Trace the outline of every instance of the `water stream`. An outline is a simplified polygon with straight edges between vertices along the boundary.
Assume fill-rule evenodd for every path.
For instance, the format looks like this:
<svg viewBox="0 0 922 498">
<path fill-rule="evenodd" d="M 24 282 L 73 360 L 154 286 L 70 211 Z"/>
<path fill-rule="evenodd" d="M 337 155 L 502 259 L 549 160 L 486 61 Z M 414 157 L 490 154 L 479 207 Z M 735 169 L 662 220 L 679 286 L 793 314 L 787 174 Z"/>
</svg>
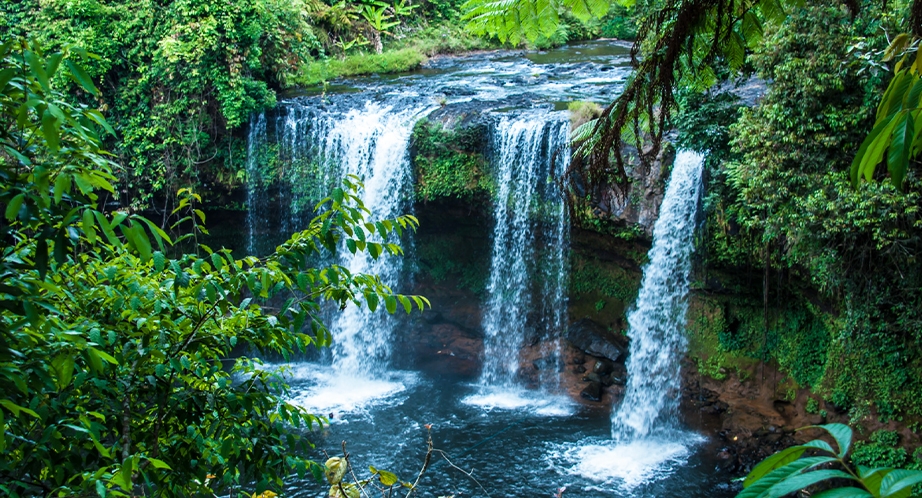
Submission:
<svg viewBox="0 0 922 498">
<path fill-rule="evenodd" d="M 567 157 L 568 122 L 563 103 L 577 99 L 605 102 L 619 91 L 628 73 L 627 48 L 618 43 L 598 42 L 545 53 L 502 52 L 431 61 L 423 70 L 405 75 L 357 79 L 331 85 L 329 95 L 291 95 L 273 112 L 252 119 L 248 147 L 248 250 L 262 253 L 308 221 L 312 204 L 347 173 L 364 179 L 363 201 L 377 219 L 413 211 L 413 175 L 408 148 L 414 123 L 445 105 L 470 105 L 484 110 L 490 138 L 489 163 L 496 184 L 490 238 L 490 269 L 482 304 L 483 367 L 478 379 L 427 363 L 425 369 L 392 345 L 420 319 L 391 317 L 353 307 L 329 315 L 335 345 L 329 358 L 288 364 L 293 402 L 333 418 L 327 430 L 309 435 L 318 444 L 317 460 L 338 452 L 346 440 L 359 468 L 374 464 L 408 478 L 420 470 L 429 423 L 436 447 L 445 450 L 456 466 L 473 472 L 473 479 L 444 462 L 429 469 L 420 484 L 434 496 L 547 496 L 564 487 L 568 497 L 613 496 L 728 497 L 702 437 L 684 427 L 677 413 L 678 357 L 682 350 L 691 233 L 700 182 L 701 159 L 681 152 L 668 186 L 638 301 L 629 318 L 632 338 L 626 401 L 613 413 L 576 404 L 558 392 L 561 336 L 567 326 L 567 272 L 569 265 L 569 221 L 562 195 L 553 177 L 562 160 L 553 161 L 555 152 Z M 352 256 L 343 248 L 335 260 L 355 271 L 378 273 L 394 290 L 407 292 L 414 264 L 401 258 Z M 522 381 L 522 347 L 538 347 L 542 368 L 537 381 Z M 289 490 L 293 496 L 325 496 L 323 487 L 309 481 L 293 481 Z M 401 358 L 407 370 L 394 369 L 394 358 Z"/>
<path fill-rule="evenodd" d="M 642 283 L 634 308 L 628 315 L 630 346 L 628 361 L 628 383 L 624 399 L 620 407 L 612 415 L 612 438 L 621 441 L 632 441 L 659 432 L 675 431 L 678 425 L 678 411 L 681 383 L 679 365 L 687 343 L 685 328 L 692 254 L 694 249 L 694 233 L 702 180 L 703 156 L 692 152 L 680 151 L 677 155 L 653 234 L 653 245 L 648 254 L 649 262 L 644 268 Z"/>
<path fill-rule="evenodd" d="M 564 152 L 569 125 L 566 120 L 542 114 L 527 113 L 513 117 L 503 115 L 493 130 L 493 142 L 497 184 L 490 274 L 487 289 L 489 295 L 483 321 L 484 335 L 484 355 L 482 385 L 507 389 L 516 385 L 520 361 L 519 353 L 528 336 L 538 334 L 537 327 L 548 327 L 540 332 L 557 336 L 562 329 L 562 319 L 556 315 L 566 306 L 563 294 L 566 269 L 563 260 L 567 250 L 564 232 L 565 212 L 563 200 L 551 178 L 554 153 Z M 536 308 L 551 315 L 528 323 L 528 314 Z M 541 296 L 558 301 L 549 309 L 541 309 Z M 543 226 L 547 227 L 549 240 L 542 240 L 543 250 L 537 248 Z M 536 297 L 534 277 L 541 275 L 539 293 Z M 551 350 L 553 362 L 558 360 Z M 539 298 L 537 307 L 534 298 Z"/>
</svg>

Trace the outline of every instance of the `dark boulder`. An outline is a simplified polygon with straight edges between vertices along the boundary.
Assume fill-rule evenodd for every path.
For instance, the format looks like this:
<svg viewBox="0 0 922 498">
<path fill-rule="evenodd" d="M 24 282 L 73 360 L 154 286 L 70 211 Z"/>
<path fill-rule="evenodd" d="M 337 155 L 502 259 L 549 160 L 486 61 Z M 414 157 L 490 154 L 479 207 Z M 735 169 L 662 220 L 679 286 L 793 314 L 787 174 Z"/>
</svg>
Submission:
<svg viewBox="0 0 922 498">
<path fill-rule="evenodd" d="M 602 392 L 602 388 L 601 384 L 596 382 L 591 382 L 586 388 L 581 391 L 580 395 L 581 397 L 590 401 L 598 402 L 601 401 Z"/>
<path fill-rule="evenodd" d="M 545 356 L 547 357 L 542 357 L 535 360 L 532 363 L 535 369 L 540 371 L 547 370 L 553 370 L 562 371 L 563 367 L 563 364 L 559 364 L 557 359 L 552 356 Z"/>
<path fill-rule="evenodd" d="M 582 319 L 570 325 L 566 335 L 567 340 L 575 347 L 590 355 L 605 358 L 612 361 L 623 360 L 627 353 L 626 340 L 619 334 L 615 334 L 608 331 L 601 325 L 589 319 Z"/>
<path fill-rule="evenodd" d="M 601 359 L 596 362 L 593 367 L 593 372 L 600 376 L 604 376 L 609 374 L 614 371 L 614 364 L 606 359 Z"/>
</svg>

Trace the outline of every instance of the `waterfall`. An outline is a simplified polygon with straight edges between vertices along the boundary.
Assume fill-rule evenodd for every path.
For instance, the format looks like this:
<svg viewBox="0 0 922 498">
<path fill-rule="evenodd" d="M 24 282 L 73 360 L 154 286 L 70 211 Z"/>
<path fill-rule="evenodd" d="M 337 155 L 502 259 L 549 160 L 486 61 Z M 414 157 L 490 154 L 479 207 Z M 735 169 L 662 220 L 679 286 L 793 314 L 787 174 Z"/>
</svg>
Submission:
<svg viewBox="0 0 922 498">
<path fill-rule="evenodd" d="M 409 142 L 414 124 L 426 109 L 411 107 L 398 112 L 388 106 L 369 104 L 361 111 L 352 110 L 325 123 L 321 136 L 316 137 L 321 142 L 326 164 L 338 165 L 343 175 L 350 174 L 363 179 L 364 189 L 361 194 L 362 200 L 374 219 L 392 218 L 412 211 L 413 175 L 408 153 Z M 373 313 L 365 308 L 350 305 L 337 318 L 333 327 L 335 340 L 333 347 L 334 366 L 349 374 L 373 373 L 386 366 L 390 356 L 396 319 L 382 311 Z M 375 274 L 392 289 L 399 290 L 404 270 L 404 258 L 382 254 L 376 261 L 365 253 L 350 254 L 343 248 L 343 259 L 350 272 Z"/>
<path fill-rule="evenodd" d="M 277 227 L 286 237 L 294 231 L 304 229 L 311 218 L 313 206 L 347 175 L 356 175 L 365 184 L 360 196 L 372 219 L 386 219 L 411 212 L 413 191 L 412 170 L 408 155 L 409 141 L 415 122 L 432 108 L 395 101 L 392 105 L 369 102 L 344 106 L 326 104 L 316 99 L 286 101 L 281 104 L 270 120 L 270 133 L 266 132 L 265 117 L 259 116 L 251 125 L 247 176 L 253 181 L 270 175 L 279 184 L 274 202 L 252 203 L 266 187 L 248 184 L 250 251 L 254 252 L 267 242 L 258 240 L 261 226 L 268 223 L 268 212 L 278 217 Z M 332 351 L 334 368 L 352 375 L 371 374 L 387 366 L 396 320 L 381 310 L 373 313 L 362 307 L 350 305 L 328 318 L 334 338 Z M 399 290 L 404 273 L 403 258 L 383 254 L 376 261 L 364 253 L 351 254 L 343 245 L 335 258 L 336 263 L 348 268 L 350 272 L 375 274 L 392 289 Z M 260 165 L 269 173 L 261 174 L 257 171 Z M 275 141 L 269 145 L 267 135 Z M 255 172 L 250 177 L 251 164 Z"/>
<path fill-rule="evenodd" d="M 260 166 L 259 148 L 266 140 L 266 122 L 264 113 L 260 113 L 252 118 L 249 127 L 247 139 L 246 183 L 246 196 L 248 208 L 246 221 L 247 231 L 247 239 L 246 244 L 247 254 L 251 255 L 260 253 L 256 242 L 266 235 L 260 231 L 268 225 L 265 217 L 267 200 L 266 198 L 263 178 Z"/>
<path fill-rule="evenodd" d="M 703 157 L 696 153 L 681 150 L 677 155 L 653 233 L 653 244 L 648 254 L 649 260 L 643 271 L 642 283 L 634 309 L 629 313 L 628 320 L 631 340 L 627 367 L 629 379 L 624 399 L 612 416 L 612 434 L 614 439 L 628 441 L 659 431 L 676 428 L 681 383 L 679 362 L 686 347 L 685 327 L 686 321 L 688 285 L 696 217 L 700 194 Z"/>
<path fill-rule="evenodd" d="M 484 359 L 481 384 L 490 387 L 508 387 L 516 384 L 520 360 L 520 351 L 529 338 L 556 337 L 563 326 L 565 311 L 567 216 L 561 193 L 552 180 L 552 160 L 555 152 L 564 153 L 569 122 L 551 119 L 548 114 L 527 113 L 513 117 L 502 116 L 492 132 L 493 164 L 497 188 L 494 212 L 495 225 L 492 236 L 491 270 L 487 288 L 488 298 L 483 319 L 484 338 Z M 538 320 L 528 320 L 532 309 L 542 310 Z M 559 354 L 551 348 L 552 361 L 556 367 Z M 552 377 L 556 379 L 556 368 L 552 368 Z M 536 303 L 535 292 L 541 300 Z"/>
</svg>

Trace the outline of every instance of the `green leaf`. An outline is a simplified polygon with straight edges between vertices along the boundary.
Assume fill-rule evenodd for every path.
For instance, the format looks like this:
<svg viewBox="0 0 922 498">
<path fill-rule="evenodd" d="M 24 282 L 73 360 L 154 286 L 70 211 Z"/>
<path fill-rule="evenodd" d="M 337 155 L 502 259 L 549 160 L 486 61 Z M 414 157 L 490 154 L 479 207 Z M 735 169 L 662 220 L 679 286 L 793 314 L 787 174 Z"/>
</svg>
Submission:
<svg viewBox="0 0 922 498">
<path fill-rule="evenodd" d="M 6 207 L 5 216 L 8 221 L 13 221 L 18 214 L 25 198 L 24 194 L 21 193 L 15 196 L 14 196 Z"/>
<path fill-rule="evenodd" d="M 64 194 L 70 192 L 72 183 L 71 180 L 71 175 L 61 172 L 63 173 L 58 174 L 55 180 L 54 189 L 54 198 L 55 204 L 60 204 Z"/>
<path fill-rule="evenodd" d="M 886 124 L 874 138 L 867 148 L 865 154 L 861 157 L 859 165 L 855 173 L 859 178 L 862 174 L 869 182 L 877 165 L 881 162 L 884 152 L 889 144 L 893 129 L 896 125 L 898 120 L 894 118 L 886 120 Z"/>
<path fill-rule="evenodd" d="M 399 481 L 398 477 L 394 474 L 388 471 L 378 470 L 378 476 L 382 485 L 389 487 L 394 485 Z"/>
<path fill-rule="evenodd" d="M 49 150 L 54 153 L 58 151 L 60 146 L 60 138 L 58 130 L 58 120 L 48 109 L 42 114 L 41 126 L 42 132 L 44 136 L 46 144 Z"/>
<path fill-rule="evenodd" d="M 51 362 L 54 369 L 56 378 L 55 379 L 58 389 L 62 390 L 70 384 L 73 378 L 74 364 L 74 357 L 67 355 L 60 355 Z"/>
<path fill-rule="evenodd" d="M 155 468 L 159 469 L 163 469 L 172 470 L 172 468 L 167 464 L 161 460 L 154 458 L 148 457 L 146 458 Z"/>
<path fill-rule="evenodd" d="M 94 353 L 107 362 L 114 365 L 119 365 L 118 361 L 112 356 L 105 352 L 91 347 L 87 349 Z"/>
<path fill-rule="evenodd" d="M 902 114 L 893 132 L 893 137 L 888 152 L 887 164 L 893 185 L 898 189 L 902 191 L 903 183 L 909 163 L 911 149 L 914 137 L 914 118 L 911 112 Z"/>
<path fill-rule="evenodd" d="M 412 309 L 412 305 L 410 299 L 405 296 L 401 295 L 397 295 L 397 298 L 403 306 L 407 314 L 411 314 L 410 313 Z"/>
<path fill-rule="evenodd" d="M 828 432 L 835 440 L 839 450 L 837 454 L 838 458 L 844 458 L 850 447 L 853 435 L 851 428 L 844 424 L 836 423 L 822 425 L 805 427 L 805 429 L 810 428 L 819 428 Z"/>
<path fill-rule="evenodd" d="M 816 470 L 802 474 L 794 475 L 772 486 L 764 496 L 768 498 L 780 498 L 794 492 L 828 479 L 845 479 L 854 480 L 854 477 L 847 473 L 839 470 Z"/>
<path fill-rule="evenodd" d="M 764 497 L 770 488 L 792 476 L 812 467 L 837 460 L 832 457 L 806 457 L 794 461 L 782 467 L 777 468 L 753 482 L 742 491 L 736 498 L 759 498 Z"/>
<path fill-rule="evenodd" d="M 70 60 L 66 60 L 65 63 L 69 70 L 69 74 L 72 80 L 82 87 L 87 92 L 95 96 L 99 96 L 99 91 L 93 82 L 92 79 L 80 65 Z"/>
<path fill-rule="evenodd" d="M 767 458 L 754 467 L 752 471 L 748 474 L 743 483 L 744 489 L 767 474 L 796 460 L 805 452 L 806 448 L 802 446 L 792 446 L 781 451 Z"/>
<path fill-rule="evenodd" d="M 44 91 L 50 93 L 51 91 L 48 75 L 45 70 L 44 65 L 36 53 L 31 50 L 24 51 L 24 55 L 32 74 L 39 83 Z"/>
<path fill-rule="evenodd" d="M 893 496 L 897 493 L 914 485 L 922 482 L 922 471 L 897 469 L 891 472 L 883 478 L 880 489 L 881 497 Z"/>
<path fill-rule="evenodd" d="M 9 400 L 4 399 L 0 399 L 0 404 L 9 410 L 14 416 L 18 417 L 20 413 L 25 413 L 37 419 L 42 419 L 36 412 L 32 410 L 18 405 Z"/>
<path fill-rule="evenodd" d="M 847 487 L 843 488 L 838 488 L 825 491 L 822 492 L 813 496 L 813 498 L 873 498 L 873 495 L 862 489 L 851 487 Z"/>
<path fill-rule="evenodd" d="M 391 314 L 395 313 L 396 309 L 397 301 L 393 295 L 384 295 L 385 306 L 387 311 L 390 315 Z"/>
<path fill-rule="evenodd" d="M 92 210 L 86 208 L 82 215 L 82 220 L 81 227 L 90 245 L 95 245 L 96 241 L 96 233 L 94 225 L 94 218 Z"/>
<path fill-rule="evenodd" d="M 836 454 L 836 452 L 826 441 L 820 440 L 813 440 L 806 443 L 802 446 L 812 448 L 817 448 L 828 452 L 831 454 Z"/>
</svg>

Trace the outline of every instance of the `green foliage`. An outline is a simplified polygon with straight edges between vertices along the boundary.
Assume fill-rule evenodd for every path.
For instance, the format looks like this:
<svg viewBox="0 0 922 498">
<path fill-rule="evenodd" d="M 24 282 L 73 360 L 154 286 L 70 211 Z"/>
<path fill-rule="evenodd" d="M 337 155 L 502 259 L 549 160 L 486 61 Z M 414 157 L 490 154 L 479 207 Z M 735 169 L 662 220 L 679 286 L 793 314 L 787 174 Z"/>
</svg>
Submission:
<svg viewBox="0 0 922 498">
<path fill-rule="evenodd" d="M 879 430 L 870 435 L 870 441 L 859 441 L 855 443 L 851 461 L 857 465 L 862 465 L 875 468 L 880 467 L 904 467 L 908 462 L 908 455 L 906 449 L 897 447 L 899 443 L 899 436 L 895 431 Z"/>
<path fill-rule="evenodd" d="M 74 46 L 100 56 L 86 71 L 100 90 L 99 107 L 118 133 L 105 141 L 124 168 L 118 171 L 117 187 L 112 195 L 122 206 L 136 210 L 156 208 L 169 212 L 175 192 L 184 187 L 199 187 L 208 202 L 239 186 L 244 177 L 246 147 L 241 130 L 253 114 L 275 106 L 278 90 L 298 84 L 308 85 L 342 76 L 413 70 L 429 55 L 485 47 L 483 41 L 460 35 L 457 23 L 459 0 L 444 0 L 414 4 L 404 1 L 383 3 L 344 1 L 328 4 L 320 0 L 170 0 L 166 2 L 118 0 L 26 0 L 0 3 L 0 32 L 36 37 L 46 47 L 57 50 Z M 393 35 L 405 49 L 380 55 L 345 57 L 347 52 L 367 46 L 372 23 Z M 368 21 L 360 15 L 366 3 L 373 10 Z M 444 26 L 429 26 L 429 20 L 439 20 Z"/>
<path fill-rule="evenodd" d="M 487 168 L 487 163 L 483 155 L 485 144 L 484 130 L 480 126 L 462 127 L 452 130 L 444 129 L 441 124 L 422 120 L 415 125 L 411 139 L 412 158 L 416 179 L 415 185 L 418 200 L 428 201 L 446 198 L 482 202 L 491 198 L 495 190 L 494 180 Z"/>
<path fill-rule="evenodd" d="M 919 108 L 922 101 L 922 50 L 919 36 L 908 33 L 901 33 L 895 37 L 883 54 L 883 62 L 888 62 L 902 55 L 894 68 L 894 75 L 878 106 L 874 126 L 862 143 L 851 165 L 850 176 L 853 185 L 857 185 L 861 178 L 871 182 L 878 164 L 885 161 L 893 186 L 902 191 L 911 161 L 916 159 L 922 149 L 922 133 Z"/>
<path fill-rule="evenodd" d="M 589 121 L 596 119 L 601 115 L 603 109 L 600 105 L 594 102 L 584 101 L 575 101 L 568 103 L 567 107 L 570 114 L 571 129 L 575 129 Z"/>
<path fill-rule="evenodd" d="M 456 279 L 458 288 L 469 290 L 479 295 L 484 294 L 488 280 L 490 268 L 487 249 L 478 252 L 472 249 L 470 241 L 465 236 L 449 235 L 433 235 L 417 238 L 417 254 L 420 264 L 420 268 L 436 282 L 443 282 L 449 279 Z"/>
<path fill-rule="evenodd" d="M 847 178 L 852 155 L 871 126 L 876 96 L 882 87 L 881 72 L 874 73 L 853 51 L 858 39 L 866 51 L 885 43 L 877 34 L 881 22 L 859 16 L 856 20 L 836 8 L 812 7 L 792 14 L 780 28 L 768 31 L 766 41 L 749 57 L 755 70 L 772 85 L 757 107 L 736 112 L 734 102 L 714 102 L 709 98 L 688 98 L 682 119 L 686 124 L 679 136 L 683 143 L 718 152 L 710 159 L 706 203 L 707 224 L 704 251 L 709 264 L 741 273 L 769 274 L 768 334 L 764 333 L 762 295 L 752 297 L 738 323 L 717 333 L 725 352 L 774 359 L 801 385 L 805 385 L 851 413 L 854 421 L 873 412 L 884 421 L 922 412 L 920 370 L 917 327 L 921 317 L 918 262 L 921 248 L 917 242 L 919 195 L 918 181 L 910 174 L 903 194 L 887 183 L 871 182 L 854 189 Z M 718 121 L 712 129 L 707 124 L 712 118 Z M 780 305 L 775 296 L 787 296 Z"/>
<path fill-rule="evenodd" d="M 361 185 L 351 178 L 320 203 L 325 207 L 305 231 L 295 234 L 269 257 L 235 259 L 228 250 L 215 251 L 198 244 L 194 253 L 173 255 L 172 240 L 160 228 L 144 218 L 122 212 L 106 213 L 98 210 L 99 193 L 111 190 L 113 164 L 101 147 L 99 132 L 110 127 L 93 107 L 71 103 L 55 90 L 56 74 L 70 78 L 89 95 L 97 92 L 68 53 L 43 53 L 33 44 L 8 42 L 0 47 L 0 172 L 3 178 L 0 200 L 6 219 L 0 239 L 0 333 L 3 339 L 0 348 L 0 452 L 0 487 L 11 496 L 55 495 L 186 496 L 235 493 L 242 488 L 282 490 L 282 477 L 320 469 L 302 456 L 309 445 L 308 432 L 322 420 L 283 400 L 287 387 L 280 373 L 235 352 L 238 345 L 286 358 L 312 345 L 328 345 L 331 335 L 319 319 L 321 302 L 377 308 L 381 303 L 392 314 L 400 303 L 406 312 L 429 304 L 421 297 L 396 295 L 374 275 L 354 274 L 339 266 L 314 268 L 305 263 L 343 243 L 355 252 L 401 254 L 398 245 L 376 242 L 373 234 L 416 230 L 416 219 L 408 216 L 371 223 L 356 191 Z M 196 207 L 199 197 L 185 191 L 176 212 L 181 218 L 173 228 L 187 227 L 191 241 L 203 230 L 204 214 Z M 271 310 L 258 304 L 274 297 L 284 304 Z"/>
<path fill-rule="evenodd" d="M 570 284 L 569 295 L 576 299 L 583 295 L 590 295 L 597 293 L 601 296 L 617 299 L 625 303 L 633 300 L 638 292 L 640 283 L 638 275 L 619 267 L 610 268 L 602 266 L 600 262 L 587 258 L 573 259 L 571 267 L 569 280 Z"/>
<path fill-rule="evenodd" d="M 826 431 L 835 442 L 835 448 L 824 440 L 818 439 L 785 449 L 765 459 L 752 470 L 744 481 L 744 489 L 736 498 L 781 497 L 819 485 L 828 490 L 810 495 L 820 497 L 858 498 L 863 497 L 881 498 L 890 497 L 910 497 L 913 486 L 922 482 L 922 471 L 897 469 L 890 467 L 867 467 L 853 461 L 850 466 L 846 458 L 853 434 L 849 427 L 841 424 L 829 424 L 812 427 Z M 828 489 L 831 484 L 834 489 Z"/>
<path fill-rule="evenodd" d="M 614 3 L 607 14 L 601 20 L 600 33 L 602 37 L 609 38 L 614 38 L 624 40 L 634 40 L 637 36 L 638 21 L 636 11 L 634 7 L 626 7 L 618 3 Z"/>
<path fill-rule="evenodd" d="M 818 401 L 814 398 L 810 397 L 807 401 L 805 408 L 805 412 L 812 414 L 817 414 L 820 410 Z"/>
<path fill-rule="evenodd" d="M 730 126 L 736 122 L 742 107 L 739 97 L 730 92 L 704 93 L 690 92 L 681 96 L 681 106 L 676 121 L 679 132 L 676 142 L 679 147 L 700 152 L 706 155 L 707 166 L 712 168 L 731 157 L 731 137 Z"/>
<path fill-rule="evenodd" d="M 50 48 L 76 46 L 99 55 L 99 60 L 87 69 L 90 77 L 100 85 L 107 118 L 116 125 L 118 136 L 109 142 L 124 167 L 119 173 L 118 197 L 123 206 L 147 207 L 157 191 L 169 196 L 185 184 L 217 183 L 234 185 L 238 180 L 237 171 L 243 168 L 243 146 L 231 131 L 247 122 L 250 114 L 275 105 L 275 93 L 321 45 L 305 14 L 312 8 L 300 0 L 173 0 L 162 5 L 158 2 L 118 0 L 103 3 L 92 0 L 25 0 L 24 12 L 15 31 L 27 32 Z M 9 9 L 20 2 L 3 2 L 0 7 L 0 18 Z"/>
<path fill-rule="evenodd" d="M 467 28 L 476 35 L 482 36 L 487 35 L 496 37 L 502 42 L 517 45 L 524 39 L 533 43 L 542 38 L 550 38 L 557 34 L 563 13 L 572 15 L 575 19 L 585 22 L 608 13 L 611 3 L 600 0 L 564 0 L 560 1 L 538 0 L 469 0 L 461 7 L 465 10 L 464 19 L 468 21 Z M 631 5 L 632 0 L 619 0 L 619 3 Z"/>
<path fill-rule="evenodd" d="M 391 47 L 395 49 L 403 48 L 412 48 L 429 57 L 441 54 L 453 54 L 477 50 L 496 48 L 496 44 L 483 38 L 472 35 L 456 24 L 449 22 L 441 24 L 422 27 L 417 31 L 403 38 L 391 42 Z"/>
<path fill-rule="evenodd" d="M 544 49 L 558 47 L 570 42 L 580 41 L 593 39 L 598 37 L 601 32 L 598 20 L 594 18 L 586 20 L 577 18 L 565 11 L 561 13 L 560 18 L 555 30 L 550 34 L 541 36 L 531 42 L 530 45 L 538 49 Z"/>
<path fill-rule="evenodd" d="M 357 54 L 348 56 L 342 59 L 331 58 L 323 60 L 313 61 L 305 65 L 297 76 L 291 78 L 291 82 L 300 86 L 309 86 L 338 78 L 379 73 L 392 73 L 409 71 L 415 69 L 426 60 L 426 56 L 415 48 L 407 48 L 378 54 Z"/>
</svg>

